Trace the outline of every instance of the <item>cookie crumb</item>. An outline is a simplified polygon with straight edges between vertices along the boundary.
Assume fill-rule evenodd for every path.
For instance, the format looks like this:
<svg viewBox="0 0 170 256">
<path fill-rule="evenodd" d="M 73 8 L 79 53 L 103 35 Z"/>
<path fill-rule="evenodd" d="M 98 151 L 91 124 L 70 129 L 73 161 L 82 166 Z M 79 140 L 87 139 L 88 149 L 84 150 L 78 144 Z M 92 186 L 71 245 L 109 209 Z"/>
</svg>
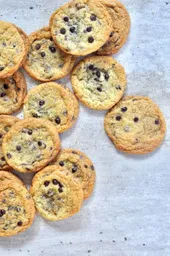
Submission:
<svg viewBox="0 0 170 256">
<path fill-rule="evenodd" d="M 103 232 L 100 232 L 101 235 Z"/>
<path fill-rule="evenodd" d="M 99 241 L 102 242 L 102 240 Z"/>
<path fill-rule="evenodd" d="M 88 250 L 88 253 L 92 252 L 90 251 L 92 250 Z"/>
<path fill-rule="evenodd" d="M 144 246 L 145 246 L 144 242 L 143 245 Z"/>
<path fill-rule="evenodd" d="M 72 244 L 72 242 L 69 243 Z"/>
<path fill-rule="evenodd" d="M 111 241 L 114 242 L 115 242 L 115 240 Z"/>
<path fill-rule="evenodd" d="M 31 9 L 33 9 L 32 5 L 29 9 L 33 10 Z"/>
<path fill-rule="evenodd" d="M 127 238 L 125 237 L 124 236 L 124 240 L 127 241 Z"/>
</svg>

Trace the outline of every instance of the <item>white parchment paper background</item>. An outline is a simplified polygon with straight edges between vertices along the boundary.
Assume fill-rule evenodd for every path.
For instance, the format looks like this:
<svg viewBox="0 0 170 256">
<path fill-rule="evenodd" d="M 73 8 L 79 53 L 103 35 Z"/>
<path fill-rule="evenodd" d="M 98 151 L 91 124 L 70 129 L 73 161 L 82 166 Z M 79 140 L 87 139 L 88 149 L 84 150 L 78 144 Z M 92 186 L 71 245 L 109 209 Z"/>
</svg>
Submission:
<svg viewBox="0 0 170 256">
<path fill-rule="evenodd" d="M 170 250 L 170 0 L 122 0 L 130 14 L 132 23 L 130 36 L 127 43 L 115 57 L 124 66 L 127 73 L 128 87 L 126 94 L 132 94 L 147 95 L 160 105 L 167 121 L 167 133 L 163 146 L 153 153 L 145 156 L 136 156 L 126 155 L 117 151 L 105 134 L 103 127 L 103 118 L 105 113 L 90 110 L 81 105 L 80 116 L 76 126 L 61 136 L 63 147 L 72 147 L 82 150 L 90 156 L 95 164 L 97 175 L 97 181 L 94 194 L 90 199 L 86 200 L 80 213 L 66 220 L 53 223 L 36 216 L 33 226 L 26 232 L 10 238 L 0 238 L 0 255 L 5 256 L 76 256 L 92 255 L 97 256 L 170 256 Z M 67 1 L 57 0 L 0 0 L 0 19 L 12 22 L 19 26 L 29 33 L 48 24 L 48 19 L 53 11 Z M 27 77 L 28 88 L 34 87 L 37 83 Z M 26 183 L 30 183 L 30 175 L 20 175 Z M 68 79 L 64 80 L 69 85 Z"/>
</svg>

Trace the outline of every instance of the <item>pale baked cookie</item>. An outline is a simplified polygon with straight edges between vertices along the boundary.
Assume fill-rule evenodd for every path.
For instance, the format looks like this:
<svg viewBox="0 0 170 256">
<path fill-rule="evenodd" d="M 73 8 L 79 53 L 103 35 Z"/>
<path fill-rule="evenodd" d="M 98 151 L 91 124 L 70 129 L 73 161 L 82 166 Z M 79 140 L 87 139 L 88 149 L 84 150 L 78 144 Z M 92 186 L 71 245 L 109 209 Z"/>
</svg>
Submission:
<svg viewBox="0 0 170 256">
<path fill-rule="evenodd" d="M 56 127 L 59 133 L 61 133 L 69 129 L 75 122 L 78 116 L 79 111 L 78 101 L 68 88 L 61 85 L 53 82 L 48 82 L 50 83 L 45 83 L 38 86 L 30 90 L 24 102 L 24 114 L 25 118 L 29 117 L 33 117 L 39 119 L 43 118 L 52 122 Z"/>
<path fill-rule="evenodd" d="M 22 106 L 24 99 L 26 95 L 27 89 L 26 82 L 23 74 L 19 71 L 17 71 L 10 77 L 4 79 L 0 79 L 0 114 L 11 114 L 15 112 Z"/>
<path fill-rule="evenodd" d="M 122 100 L 106 114 L 104 124 L 105 130 L 108 135 L 115 145 L 117 149 L 128 153 L 135 154 L 143 154 L 148 153 L 156 149 L 162 142 L 166 131 L 166 127 L 165 120 L 159 108 L 150 98 L 141 96 L 128 96 Z"/>
<path fill-rule="evenodd" d="M 95 178 L 96 176 L 94 166 L 90 159 L 83 153 L 77 150 L 73 149 L 62 149 L 56 159 L 52 164 L 55 164 L 62 167 L 65 171 L 66 168 L 74 177 L 78 179 L 82 186 L 84 195 L 84 199 L 88 198 L 91 194 L 93 190 L 95 182 Z"/>
<path fill-rule="evenodd" d="M 0 21 L 0 78 L 4 78 L 12 75 L 21 65 L 26 53 L 25 45 L 22 37 L 16 27 L 12 24 L 4 21 Z"/>
<path fill-rule="evenodd" d="M 55 11 L 50 20 L 50 25 L 52 36 L 57 45 L 64 51 L 73 55 L 86 55 L 95 51 L 99 49 L 107 40 L 112 30 L 112 21 L 110 16 L 106 9 L 99 1 L 93 0 L 75 0 L 61 7 Z"/>
<path fill-rule="evenodd" d="M 35 79 L 42 81 L 50 81 L 62 78 L 69 74 L 75 62 L 76 58 L 61 51 L 55 44 L 51 36 L 51 33 L 48 27 L 46 27 L 39 30 L 37 31 L 32 33 L 29 37 L 30 42 L 30 46 L 27 58 L 24 64 L 24 67 L 28 74 Z"/>
<path fill-rule="evenodd" d="M 60 148 L 60 142 L 57 130 L 54 125 L 50 122 L 46 120 L 37 120 L 33 118 L 28 118 L 15 123 L 9 131 L 4 137 L 2 145 L 2 150 L 4 154 L 6 160 L 9 165 L 16 170 L 22 172 L 35 172 L 40 170 L 51 161 L 55 158 Z"/>
<path fill-rule="evenodd" d="M 3 171 L 0 171 L 0 227 L 0 236 L 12 236 L 24 231 L 31 226 L 32 223 L 35 215 L 35 210 L 34 203 L 30 194 L 25 187 L 21 180 L 11 173 Z"/>
<path fill-rule="evenodd" d="M 71 216 L 79 211 L 81 207 L 83 199 L 83 193 L 81 185 L 78 181 L 74 179 L 72 175 L 71 175 L 66 171 L 61 171 L 61 167 L 58 167 L 53 165 L 45 168 L 35 175 L 33 179 L 32 184 L 30 191 L 32 195 L 37 211 L 46 219 L 53 221 L 55 221 L 67 218 Z"/>
<path fill-rule="evenodd" d="M 108 40 L 97 52 L 97 54 L 101 55 L 112 54 L 117 53 L 120 49 L 125 43 L 127 39 L 130 29 L 130 17 L 128 12 L 123 4 L 117 1 L 109 0 L 100 0 L 100 1 L 107 9 L 112 19 L 112 30 L 110 34 L 110 36 Z"/>
<path fill-rule="evenodd" d="M 0 170 L 10 170 L 11 168 L 7 163 L 5 159 L 4 154 L 2 152 L 2 141 L 4 136 L 17 121 L 18 123 L 19 119 L 17 117 L 5 115 L 0 115 Z"/>
<path fill-rule="evenodd" d="M 124 69 L 118 62 L 111 57 L 107 56 L 92 56 L 82 60 L 78 64 L 74 69 L 71 76 L 71 80 L 73 88 L 75 94 L 83 104 L 90 108 L 98 110 L 105 110 L 110 108 L 116 104 L 122 97 L 125 90 L 126 84 L 126 77 Z"/>
</svg>

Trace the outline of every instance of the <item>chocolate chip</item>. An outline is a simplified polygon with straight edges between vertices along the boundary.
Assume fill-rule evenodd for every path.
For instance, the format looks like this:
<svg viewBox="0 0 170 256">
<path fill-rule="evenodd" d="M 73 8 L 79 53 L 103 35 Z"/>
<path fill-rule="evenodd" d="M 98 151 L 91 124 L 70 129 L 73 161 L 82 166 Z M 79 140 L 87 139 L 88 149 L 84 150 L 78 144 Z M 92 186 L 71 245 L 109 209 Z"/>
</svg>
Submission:
<svg viewBox="0 0 170 256">
<path fill-rule="evenodd" d="M 121 108 L 122 113 L 123 112 L 126 112 L 127 111 L 127 107 L 125 107 Z"/>
<path fill-rule="evenodd" d="M 62 19 L 66 22 L 70 21 L 68 20 L 70 19 L 66 16 Z"/>
<path fill-rule="evenodd" d="M 60 117 L 56 117 L 55 120 L 56 123 L 59 124 L 61 123 L 61 121 Z"/>
<path fill-rule="evenodd" d="M 91 170 L 94 170 L 94 166 L 92 164 L 91 166 Z"/>
<path fill-rule="evenodd" d="M 93 70 L 94 68 L 94 66 L 92 64 L 88 66 L 89 70 Z"/>
<path fill-rule="evenodd" d="M 44 100 L 40 100 L 39 103 L 40 107 L 41 106 L 45 104 L 45 101 Z"/>
<path fill-rule="evenodd" d="M 87 168 L 89 167 L 85 164 L 84 167 Z"/>
<path fill-rule="evenodd" d="M 41 44 L 36 44 L 35 48 L 37 49 L 35 50 L 39 50 L 41 48 Z"/>
<path fill-rule="evenodd" d="M 0 134 L 0 138 L 4 137 L 2 136 L 4 135 Z"/>
<path fill-rule="evenodd" d="M 65 28 L 61 28 L 60 31 L 61 34 L 65 34 L 66 33 L 66 29 Z"/>
<path fill-rule="evenodd" d="M 111 32 L 110 35 L 110 37 L 112 37 L 114 33 L 115 32 Z"/>
<path fill-rule="evenodd" d="M 119 85 L 117 85 L 116 88 L 117 90 L 121 90 L 121 86 Z"/>
<path fill-rule="evenodd" d="M 44 52 L 42 52 L 40 53 L 41 57 L 45 57 L 46 55 L 46 53 Z"/>
<path fill-rule="evenodd" d="M 96 71 L 96 75 L 99 79 L 101 75 L 101 74 L 99 70 Z"/>
<path fill-rule="evenodd" d="M 59 183 L 55 178 L 54 180 L 53 178 L 52 183 L 55 185 L 59 184 Z"/>
<path fill-rule="evenodd" d="M 51 183 L 49 181 L 44 181 L 44 186 L 46 187 Z"/>
<path fill-rule="evenodd" d="M 4 69 L 4 67 L 0 66 L 0 71 L 3 71 Z"/>
<path fill-rule="evenodd" d="M 56 48 L 53 46 L 49 46 L 49 50 L 53 53 L 57 52 L 56 51 Z"/>
<path fill-rule="evenodd" d="M 19 146 L 16 146 L 16 150 L 19 151 L 21 151 L 21 146 L 17 145 Z"/>
<path fill-rule="evenodd" d="M 32 117 L 37 118 L 39 117 L 38 114 L 34 113 L 32 113 Z"/>
<path fill-rule="evenodd" d="M 8 84 L 5 84 L 3 85 L 4 89 L 8 89 L 9 88 Z"/>
<path fill-rule="evenodd" d="M 88 40 L 89 43 L 93 43 L 94 42 L 94 38 L 93 37 L 89 37 Z"/>
<path fill-rule="evenodd" d="M 28 132 L 29 135 L 33 135 L 31 134 L 33 133 L 31 129 L 29 129 Z"/>
<path fill-rule="evenodd" d="M 19 226 L 22 226 L 23 222 L 22 224 L 22 221 L 20 221 L 16 224 Z"/>
<path fill-rule="evenodd" d="M 60 194 L 61 192 L 62 194 L 63 190 L 60 186 L 58 190 Z"/>
<path fill-rule="evenodd" d="M 102 88 L 101 87 L 97 87 L 97 90 L 100 92 L 102 92 Z"/>
<path fill-rule="evenodd" d="M 71 33 L 74 33 L 75 31 L 75 27 L 71 27 L 70 30 Z"/>
<path fill-rule="evenodd" d="M 5 157 L 1 157 L 1 161 L 5 161 Z"/>
<path fill-rule="evenodd" d="M 92 30 L 92 27 L 87 27 L 86 31 L 89 32 L 93 31 Z"/>
<path fill-rule="evenodd" d="M 119 121 L 121 120 L 121 116 L 116 116 L 116 120 Z"/>
<path fill-rule="evenodd" d="M 91 14 L 90 18 L 92 22 L 93 21 L 96 21 L 96 17 L 97 18 L 95 14 Z"/>
<path fill-rule="evenodd" d="M 1 217 L 7 212 L 3 209 L 1 209 L 0 212 L 0 217 Z"/>
<path fill-rule="evenodd" d="M 157 120 L 159 119 L 155 120 L 155 124 L 158 125 L 159 124 L 159 120 Z"/>
<path fill-rule="evenodd" d="M 12 158 L 12 155 L 9 153 L 7 153 L 7 157 L 8 159 Z"/>
<path fill-rule="evenodd" d="M 40 141 L 38 141 L 38 146 L 42 146 L 42 142 Z"/>
<path fill-rule="evenodd" d="M 138 116 L 137 118 L 136 116 L 134 119 L 134 122 L 138 122 L 139 120 Z"/>
<path fill-rule="evenodd" d="M 0 95 L 0 97 L 2 97 L 6 96 L 6 93 L 4 92 L 3 91 Z"/>
<path fill-rule="evenodd" d="M 105 73 L 105 80 L 108 81 L 109 79 L 109 74 L 107 73 Z"/>
<path fill-rule="evenodd" d="M 60 161 L 59 164 L 60 166 L 64 166 L 64 161 Z"/>
<path fill-rule="evenodd" d="M 72 173 L 75 173 L 77 170 L 77 165 L 74 165 L 72 169 Z"/>
<path fill-rule="evenodd" d="M 63 111 L 63 115 L 66 116 L 67 116 L 68 112 L 67 111 Z"/>
<path fill-rule="evenodd" d="M 10 83 L 12 84 L 16 84 L 16 81 L 12 78 L 10 78 Z"/>
</svg>

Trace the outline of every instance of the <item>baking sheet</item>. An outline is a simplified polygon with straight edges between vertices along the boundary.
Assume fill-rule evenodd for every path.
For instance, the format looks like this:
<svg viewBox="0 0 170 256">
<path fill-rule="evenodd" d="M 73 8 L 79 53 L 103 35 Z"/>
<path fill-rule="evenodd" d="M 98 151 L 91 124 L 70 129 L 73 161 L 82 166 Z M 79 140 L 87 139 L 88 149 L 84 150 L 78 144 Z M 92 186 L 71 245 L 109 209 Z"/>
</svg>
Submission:
<svg viewBox="0 0 170 256">
<path fill-rule="evenodd" d="M 35 256 L 62 256 L 88 255 L 101 256 L 170 256 L 170 250 L 170 1 L 154 0 L 122 0 L 130 14 L 132 23 L 130 36 L 127 43 L 115 57 L 124 66 L 127 73 L 128 87 L 126 94 L 148 95 L 159 105 L 165 116 L 167 123 L 167 134 L 163 145 L 153 153 L 145 156 L 132 156 L 121 153 L 116 150 L 106 135 L 103 128 L 103 120 L 105 112 L 99 112 L 90 110 L 81 105 L 79 120 L 72 129 L 61 135 L 62 146 L 79 149 L 88 154 L 95 164 L 97 175 L 96 187 L 92 197 L 86 200 L 80 213 L 66 220 L 55 222 L 46 221 L 37 215 L 33 226 L 25 232 L 10 238 L 0 238 L 0 254 L 4 256 L 8 255 Z M 57 0 L 0 0 L 0 18 L 14 23 L 22 28 L 28 33 L 47 25 L 50 16 L 53 11 L 67 1 Z M 27 76 L 28 88 L 34 87 L 37 83 Z M 28 186 L 31 179 L 30 175 L 20 174 Z M 70 86 L 68 79 L 63 79 L 65 83 Z"/>
</svg>

